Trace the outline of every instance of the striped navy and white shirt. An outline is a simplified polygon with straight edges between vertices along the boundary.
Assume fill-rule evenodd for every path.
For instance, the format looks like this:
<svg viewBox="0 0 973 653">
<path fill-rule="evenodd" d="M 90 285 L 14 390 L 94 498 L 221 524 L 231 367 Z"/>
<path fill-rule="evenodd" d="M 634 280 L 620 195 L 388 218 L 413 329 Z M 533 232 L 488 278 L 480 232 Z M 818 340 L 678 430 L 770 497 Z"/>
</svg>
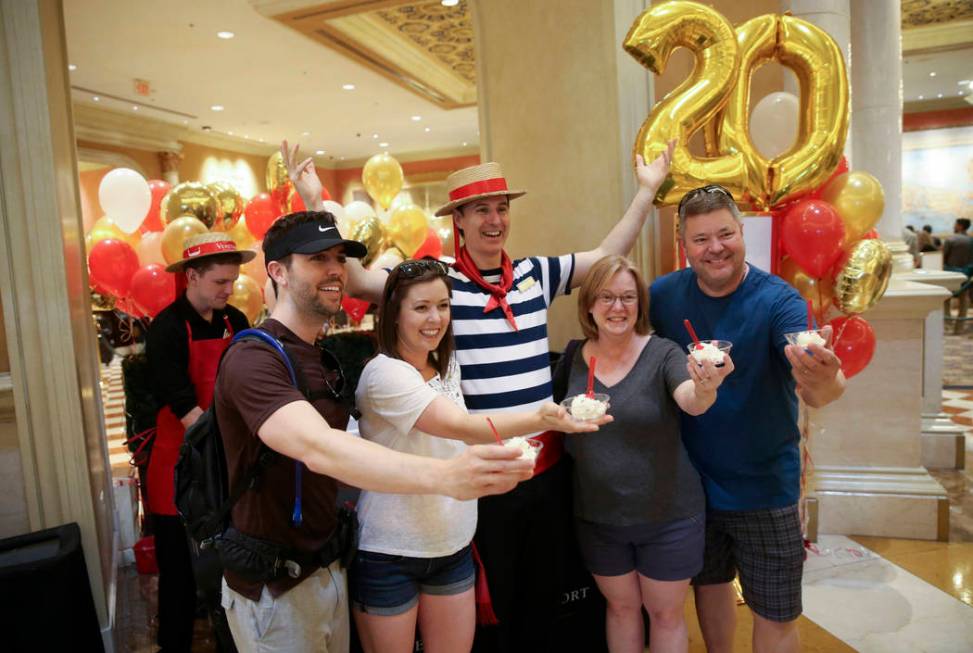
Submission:
<svg viewBox="0 0 973 653">
<path fill-rule="evenodd" d="M 574 254 L 557 257 L 531 257 L 513 261 L 513 284 L 506 297 L 514 315 L 519 330 L 514 330 L 499 307 L 486 314 L 482 311 L 492 296 L 451 266 L 449 275 L 452 280 L 452 323 L 456 346 L 456 356 L 461 368 L 461 387 L 469 413 L 533 410 L 552 398 L 547 321 L 548 308 L 557 296 L 569 294 L 574 265 Z M 500 273 L 498 269 L 482 271 L 483 279 L 492 284 L 499 283 Z"/>
</svg>

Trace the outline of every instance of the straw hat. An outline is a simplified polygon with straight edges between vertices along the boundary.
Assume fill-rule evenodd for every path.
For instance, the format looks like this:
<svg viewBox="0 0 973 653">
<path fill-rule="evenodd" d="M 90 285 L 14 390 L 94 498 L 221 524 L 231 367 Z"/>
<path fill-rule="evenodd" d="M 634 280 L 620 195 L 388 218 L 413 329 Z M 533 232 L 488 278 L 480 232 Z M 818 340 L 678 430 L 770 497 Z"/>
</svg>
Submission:
<svg viewBox="0 0 973 653">
<path fill-rule="evenodd" d="M 481 198 L 505 195 L 510 199 L 515 199 L 526 194 L 526 191 L 508 189 L 506 180 L 503 175 L 500 164 L 493 162 L 489 162 L 456 171 L 447 177 L 448 196 L 450 201 L 436 212 L 435 216 L 443 216 L 450 215 L 455 208 Z"/>
<path fill-rule="evenodd" d="M 238 250 L 236 244 L 227 233 L 206 233 L 187 238 L 184 242 L 183 259 L 166 267 L 166 271 L 175 273 L 183 271 L 187 263 L 209 257 L 228 254 L 237 254 L 240 258 L 240 264 L 245 263 L 255 258 L 256 254 L 253 250 Z"/>
</svg>

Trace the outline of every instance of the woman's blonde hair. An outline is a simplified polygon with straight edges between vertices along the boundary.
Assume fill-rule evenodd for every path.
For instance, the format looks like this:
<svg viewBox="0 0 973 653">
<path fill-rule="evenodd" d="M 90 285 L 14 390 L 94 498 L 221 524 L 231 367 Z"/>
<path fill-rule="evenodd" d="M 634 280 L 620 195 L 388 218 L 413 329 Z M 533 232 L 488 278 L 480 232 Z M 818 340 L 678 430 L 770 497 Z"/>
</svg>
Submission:
<svg viewBox="0 0 973 653">
<path fill-rule="evenodd" d="M 598 329 L 590 312 L 596 301 L 598 295 L 617 273 L 625 271 L 631 273 L 635 281 L 638 295 L 638 312 L 634 329 L 637 334 L 646 335 L 651 331 L 648 315 L 649 298 L 647 286 L 640 272 L 630 260 L 625 257 L 617 255 L 610 255 L 599 260 L 591 267 L 580 288 L 578 299 L 578 317 L 585 337 L 589 339 L 598 339 Z"/>
</svg>

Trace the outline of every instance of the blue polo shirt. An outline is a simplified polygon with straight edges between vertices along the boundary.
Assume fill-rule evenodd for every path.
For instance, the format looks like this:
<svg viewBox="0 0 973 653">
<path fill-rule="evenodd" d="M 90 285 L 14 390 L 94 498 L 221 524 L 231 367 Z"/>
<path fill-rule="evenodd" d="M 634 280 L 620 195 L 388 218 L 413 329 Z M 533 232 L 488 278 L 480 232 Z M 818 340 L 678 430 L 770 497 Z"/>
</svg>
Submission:
<svg viewBox="0 0 973 653">
<path fill-rule="evenodd" d="M 806 302 L 795 289 L 779 278 L 752 266 L 747 276 L 733 293 L 724 297 L 709 297 L 700 290 L 694 270 L 688 268 L 658 278 L 650 287 L 650 321 L 658 334 L 677 342 L 685 349 L 692 340 L 682 322 L 688 318 L 701 339 L 718 339 L 733 342 L 731 355 L 736 369 L 721 384 L 715 404 L 701 416 L 682 415 L 682 432 L 685 445 L 703 481 L 709 510 L 750 510 L 782 507 L 796 504 L 799 497 L 800 467 L 798 416 L 798 402 L 788 360 L 784 356 L 785 334 L 806 329 Z"/>
</svg>

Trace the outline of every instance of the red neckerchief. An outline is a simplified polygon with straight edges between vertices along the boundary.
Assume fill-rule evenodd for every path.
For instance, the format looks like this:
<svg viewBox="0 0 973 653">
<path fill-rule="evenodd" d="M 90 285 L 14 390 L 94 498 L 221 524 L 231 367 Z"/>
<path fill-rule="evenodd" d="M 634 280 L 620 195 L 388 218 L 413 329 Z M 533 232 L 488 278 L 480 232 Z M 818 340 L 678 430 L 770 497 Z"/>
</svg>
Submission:
<svg viewBox="0 0 973 653">
<path fill-rule="evenodd" d="M 499 285 L 492 284 L 486 281 L 469 254 L 465 245 L 461 246 L 459 240 L 459 233 L 454 219 L 453 229 L 454 233 L 455 262 L 453 268 L 462 273 L 483 290 L 487 291 L 491 296 L 486 305 L 483 312 L 488 313 L 499 306 L 503 312 L 507 321 L 515 331 L 519 331 L 513 312 L 506 299 L 506 295 L 513 285 L 513 269 L 511 260 L 504 250 L 501 254 L 501 273 Z"/>
</svg>

